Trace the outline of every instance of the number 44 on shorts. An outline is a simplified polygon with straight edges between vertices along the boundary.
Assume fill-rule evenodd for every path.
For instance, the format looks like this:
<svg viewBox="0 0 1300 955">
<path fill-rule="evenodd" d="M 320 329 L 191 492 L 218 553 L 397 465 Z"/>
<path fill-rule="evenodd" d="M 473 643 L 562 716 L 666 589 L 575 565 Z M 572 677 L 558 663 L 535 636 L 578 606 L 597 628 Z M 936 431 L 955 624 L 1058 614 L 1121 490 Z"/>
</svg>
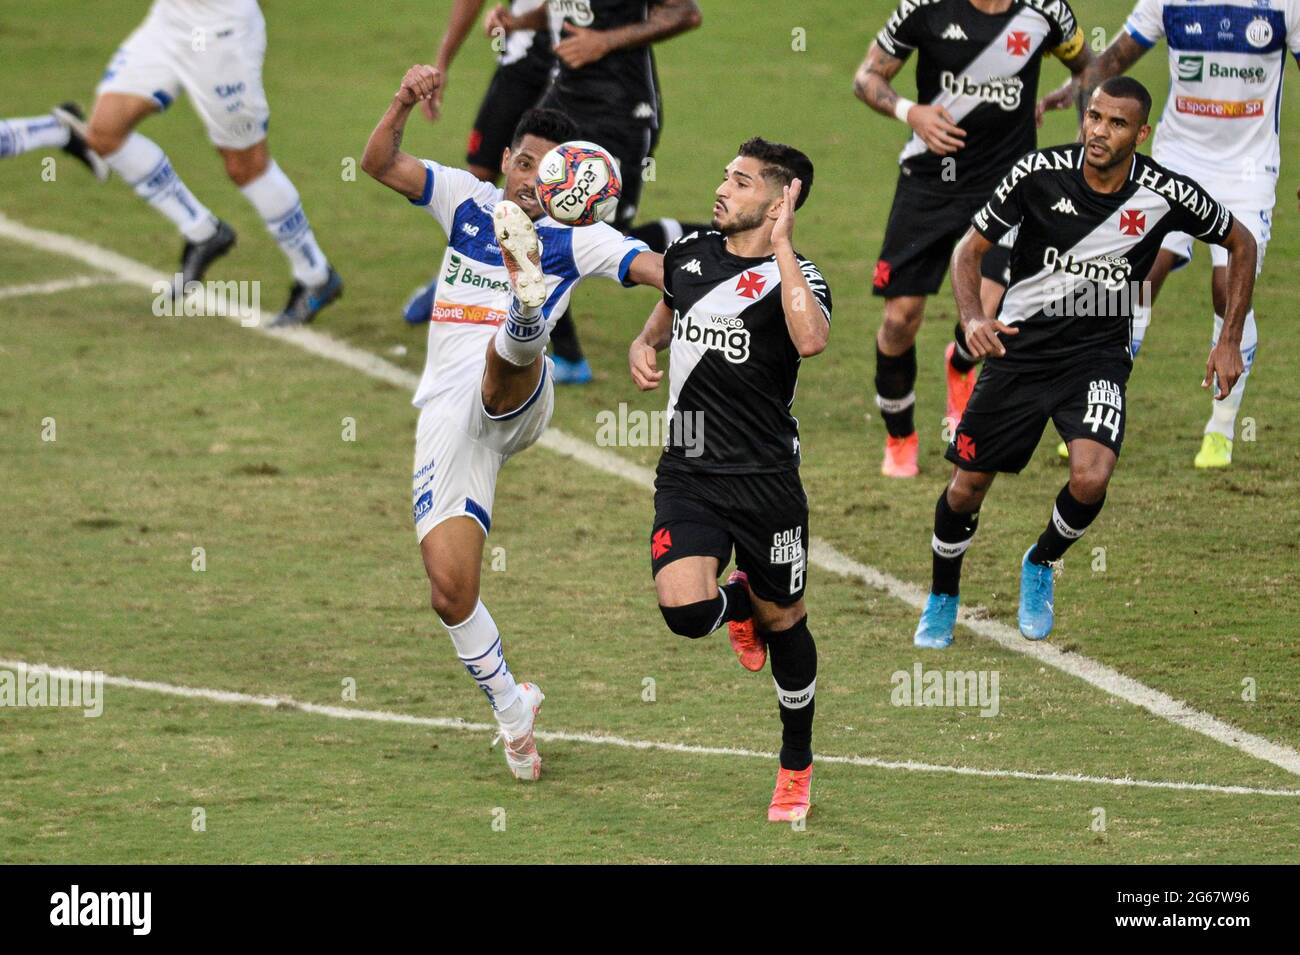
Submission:
<svg viewBox="0 0 1300 955">
<path fill-rule="evenodd" d="M 1109 430 L 1112 442 L 1118 441 L 1118 432 L 1122 422 L 1123 398 L 1118 385 L 1106 380 L 1095 380 L 1090 382 L 1087 407 L 1083 422 L 1090 425 L 1093 433 L 1098 433 L 1101 428 Z"/>
</svg>

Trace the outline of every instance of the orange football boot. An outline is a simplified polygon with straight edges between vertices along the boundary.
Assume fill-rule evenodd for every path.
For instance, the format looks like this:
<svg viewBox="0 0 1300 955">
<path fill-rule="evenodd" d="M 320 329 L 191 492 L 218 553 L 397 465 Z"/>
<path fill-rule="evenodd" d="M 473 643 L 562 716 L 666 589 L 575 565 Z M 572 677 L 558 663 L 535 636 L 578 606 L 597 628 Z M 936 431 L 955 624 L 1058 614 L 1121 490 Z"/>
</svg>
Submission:
<svg viewBox="0 0 1300 955">
<path fill-rule="evenodd" d="M 810 801 L 811 779 L 813 767 L 811 763 L 805 770 L 795 771 L 779 767 L 775 788 L 768 812 L 768 820 L 775 822 L 790 822 L 806 817 L 810 810 Z"/>
<path fill-rule="evenodd" d="M 915 477 L 919 473 L 918 462 L 919 439 L 918 433 L 914 432 L 905 438 L 897 438 L 890 436 L 886 437 L 885 453 L 880 472 L 886 477 L 905 478 Z"/>
<path fill-rule="evenodd" d="M 952 366 L 952 360 L 956 347 L 956 341 L 949 343 L 945 352 L 945 368 L 947 399 L 947 417 L 950 421 L 952 430 L 955 431 L 968 403 L 976 381 L 977 371 L 973 368 L 964 373 L 959 372 Z"/>
<path fill-rule="evenodd" d="M 728 630 L 730 643 L 742 666 L 749 671 L 756 672 L 762 670 L 766 662 L 767 652 L 764 642 L 757 637 L 752 617 L 742 621 L 728 621 Z M 748 589 L 747 575 L 739 570 L 734 570 L 726 583 L 743 582 Z"/>
</svg>

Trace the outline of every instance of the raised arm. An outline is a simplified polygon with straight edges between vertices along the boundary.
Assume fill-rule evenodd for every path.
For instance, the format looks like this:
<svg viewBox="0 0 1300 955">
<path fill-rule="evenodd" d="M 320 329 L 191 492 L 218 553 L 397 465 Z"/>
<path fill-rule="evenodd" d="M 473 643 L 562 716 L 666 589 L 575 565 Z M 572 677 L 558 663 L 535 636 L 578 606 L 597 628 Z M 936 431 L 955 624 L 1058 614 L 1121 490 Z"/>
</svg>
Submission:
<svg viewBox="0 0 1300 955">
<path fill-rule="evenodd" d="M 883 116 L 899 119 L 913 129 L 931 151 L 938 155 L 948 155 L 962 148 L 965 134 L 944 107 L 914 103 L 902 97 L 892 88 L 891 81 L 901 69 L 904 61 L 887 53 L 877 41 L 873 41 L 863 62 L 855 74 L 853 87 L 855 96 Z"/>
<path fill-rule="evenodd" d="M 435 68 L 427 64 L 412 66 L 405 75 L 391 103 L 370 136 L 361 163 L 363 170 L 373 178 L 410 199 L 422 198 L 426 178 L 426 167 L 416 158 L 404 152 L 400 148 L 406 123 L 412 108 L 419 102 L 433 97 L 441 84 L 441 76 Z"/>
<path fill-rule="evenodd" d="M 781 281 L 782 304 L 789 335 L 800 357 L 812 357 L 824 350 L 829 340 L 830 323 L 799 262 L 793 246 L 794 212 L 802 186 L 802 181 L 797 178 L 783 188 L 783 206 L 773 229 L 772 243 Z"/>
<path fill-rule="evenodd" d="M 702 15 L 696 0 L 660 0 L 649 7 L 646 18 L 642 21 L 606 30 L 595 30 L 568 23 L 564 25 L 564 38 L 554 46 L 555 55 L 571 69 L 580 69 L 617 50 L 654 44 L 699 27 L 702 22 Z"/>
<path fill-rule="evenodd" d="M 1227 280 L 1227 305 L 1222 328 L 1218 342 L 1209 355 L 1202 387 L 1209 388 L 1217 384 L 1217 391 L 1214 396 L 1218 400 L 1225 399 L 1243 372 L 1240 348 L 1245 318 L 1251 307 L 1257 262 L 1257 244 L 1249 230 L 1238 221 L 1234 221 L 1232 229 L 1221 244 L 1229 253 Z"/>
<path fill-rule="evenodd" d="M 1064 108 L 1072 104 L 1083 104 L 1089 100 L 1094 89 L 1110 77 L 1125 73 L 1147 50 L 1125 30 L 1121 30 L 1102 53 L 1093 57 L 1085 44 L 1079 57 L 1072 61 L 1064 61 L 1073 74 L 1067 82 L 1043 98 L 1037 106 L 1036 118 L 1040 126 L 1044 111 Z M 1075 68 L 1081 62 L 1083 68 Z"/>
</svg>

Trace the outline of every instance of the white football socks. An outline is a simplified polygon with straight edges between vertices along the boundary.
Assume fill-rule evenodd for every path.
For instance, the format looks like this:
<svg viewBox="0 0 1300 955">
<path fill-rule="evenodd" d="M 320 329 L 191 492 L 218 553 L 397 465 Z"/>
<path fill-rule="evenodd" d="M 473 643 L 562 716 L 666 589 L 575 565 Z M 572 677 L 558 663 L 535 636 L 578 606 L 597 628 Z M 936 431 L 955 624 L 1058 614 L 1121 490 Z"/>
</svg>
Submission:
<svg viewBox="0 0 1300 955">
<path fill-rule="evenodd" d="M 328 279 L 328 261 L 317 243 L 301 204 L 299 194 L 291 181 L 273 159 L 262 176 L 240 188 L 244 195 L 262 217 L 268 230 L 275 239 L 290 262 L 294 279 L 310 287 L 321 285 Z"/>
<path fill-rule="evenodd" d="M 530 308 L 512 296 L 508 319 L 498 327 L 494 342 L 495 351 L 506 361 L 516 366 L 525 367 L 531 365 L 544 350 L 549 339 L 549 330 L 541 308 Z"/>
<path fill-rule="evenodd" d="M 1244 371 L 1225 400 L 1212 400 L 1212 412 L 1204 430 L 1206 434 L 1218 432 L 1233 441 L 1235 434 L 1235 423 L 1241 407 L 1248 377 L 1252 368 L 1258 341 L 1254 309 L 1246 315 L 1241 344 L 1241 351 Z M 1213 343 L 1217 345 L 1223 324 L 1223 318 L 1215 314 Z"/>
<path fill-rule="evenodd" d="M 131 133 L 116 152 L 103 158 L 112 170 L 131 186 L 136 193 L 176 225 L 183 235 L 192 242 L 202 242 L 212 237 L 217 227 L 217 218 L 198 201 L 176 174 L 164 151 L 154 142 L 138 133 Z"/>
<path fill-rule="evenodd" d="M 41 149 L 62 148 L 68 144 L 70 137 L 70 131 L 49 114 L 42 116 L 0 120 L 0 157 L 10 157 L 34 150 Z"/>
<path fill-rule="evenodd" d="M 508 730 L 520 725 L 524 716 L 524 706 L 514 679 L 505 661 L 501 639 L 495 623 L 486 607 L 479 600 L 473 613 L 464 621 L 456 625 L 444 624 L 460 659 L 471 676 L 486 695 L 499 723 Z"/>
</svg>

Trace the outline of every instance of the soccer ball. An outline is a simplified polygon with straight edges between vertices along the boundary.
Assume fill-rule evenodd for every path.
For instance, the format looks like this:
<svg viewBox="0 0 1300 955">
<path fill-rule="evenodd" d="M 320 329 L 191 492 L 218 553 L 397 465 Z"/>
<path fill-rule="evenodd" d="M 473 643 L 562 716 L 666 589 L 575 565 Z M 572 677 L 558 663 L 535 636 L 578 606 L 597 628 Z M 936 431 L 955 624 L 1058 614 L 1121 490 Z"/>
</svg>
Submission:
<svg viewBox="0 0 1300 955">
<path fill-rule="evenodd" d="M 621 181 L 617 163 L 606 150 L 594 143 L 582 141 L 570 141 L 562 144 L 549 151 L 541 160 L 536 194 L 541 205 L 552 218 L 567 225 L 582 226 L 611 221 L 614 217 L 621 192 Z"/>
</svg>

